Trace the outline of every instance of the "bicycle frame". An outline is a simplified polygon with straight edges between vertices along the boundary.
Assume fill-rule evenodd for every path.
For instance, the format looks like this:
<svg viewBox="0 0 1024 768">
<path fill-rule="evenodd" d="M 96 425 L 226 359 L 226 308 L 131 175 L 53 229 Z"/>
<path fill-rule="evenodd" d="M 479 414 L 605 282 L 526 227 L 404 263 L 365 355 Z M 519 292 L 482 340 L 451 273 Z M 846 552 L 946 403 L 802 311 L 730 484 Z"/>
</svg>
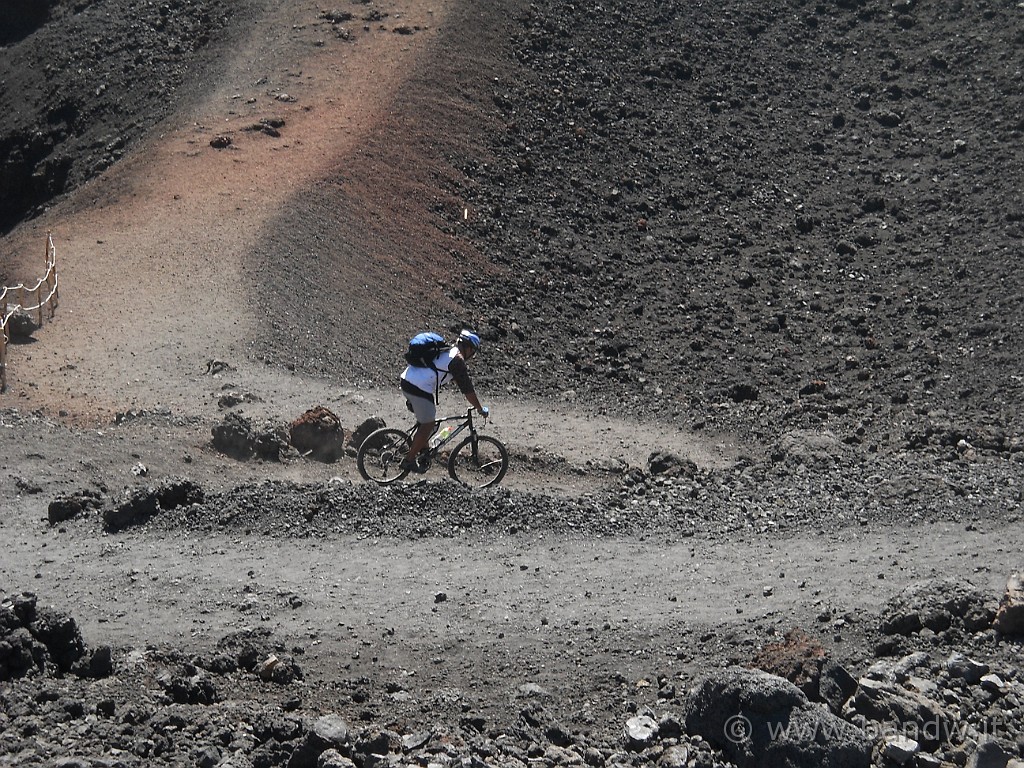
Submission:
<svg viewBox="0 0 1024 768">
<path fill-rule="evenodd" d="M 383 427 L 366 438 L 357 453 L 357 464 L 362 478 L 383 485 L 387 485 L 406 477 L 410 471 L 418 473 L 426 472 L 432 464 L 444 462 L 452 479 L 472 488 L 487 488 L 501 481 L 508 469 L 509 459 L 507 448 L 496 438 L 478 433 L 472 407 L 463 415 L 434 419 L 432 439 L 437 440 L 437 431 L 443 422 L 448 422 L 452 432 L 433 445 L 425 447 L 418 455 L 417 468 L 405 468 L 402 460 L 421 425 L 415 424 L 407 429 Z M 431 423 L 422 426 L 428 431 Z"/>
<path fill-rule="evenodd" d="M 435 421 L 434 429 L 431 435 L 431 439 L 436 435 L 443 422 L 456 421 L 461 422 L 454 430 L 441 441 L 435 445 L 429 445 L 424 452 L 429 458 L 433 459 L 440 453 L 442 449 L 468 428 L 471 434 L 475 436 L 477 431 L 473 421 L 473 408 L 469 408 L 464 416 L 452 416 L 439 419 Z M 419 424 L 415 424 L 406 431 L 411 440 L 415 434 Z"/>
</svg>

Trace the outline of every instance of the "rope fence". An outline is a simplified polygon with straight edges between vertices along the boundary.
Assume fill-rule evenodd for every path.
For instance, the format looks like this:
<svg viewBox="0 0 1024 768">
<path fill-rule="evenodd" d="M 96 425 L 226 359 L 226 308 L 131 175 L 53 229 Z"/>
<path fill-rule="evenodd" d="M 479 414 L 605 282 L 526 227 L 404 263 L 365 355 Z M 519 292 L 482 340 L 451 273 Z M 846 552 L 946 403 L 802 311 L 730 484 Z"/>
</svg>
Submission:
<svg viewBox="0 0 1024 768">
<path fill-rule="evenodd" d="M 56 253 L 51 233 L 47 234 L 44 276 L 31 288 L 21 284 L 0 289 L 0 368 L 0 393 L 7 390 L 7 351 L 10 340 L 12 320 L 20 313 L 24 313 L 31 319 L 34 312 L 37 325 L 41 327 L 45 318 L 52 319 L 59 303 L 59 295 L 56 264 Z"/>
</svg>

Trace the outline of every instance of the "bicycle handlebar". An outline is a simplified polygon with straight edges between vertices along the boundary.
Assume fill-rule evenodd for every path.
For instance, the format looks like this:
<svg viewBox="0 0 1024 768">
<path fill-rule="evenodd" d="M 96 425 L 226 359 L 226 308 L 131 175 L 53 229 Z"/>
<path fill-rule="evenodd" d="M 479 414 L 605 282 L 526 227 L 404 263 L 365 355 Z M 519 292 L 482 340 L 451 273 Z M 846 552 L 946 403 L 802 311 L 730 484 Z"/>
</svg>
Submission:
<svg viewBox="0 0 1024 768">
<path fill-rule="evenodd" d="M 467 409 L 465 418 L 467 422 L 472 423 L 474 411 L 478 410 L 475 407 L 471 406 Z M 489 418 L 489 408 L 484 407 L 480 410 L 480 414 L 485 421 Z"/>
</svg>

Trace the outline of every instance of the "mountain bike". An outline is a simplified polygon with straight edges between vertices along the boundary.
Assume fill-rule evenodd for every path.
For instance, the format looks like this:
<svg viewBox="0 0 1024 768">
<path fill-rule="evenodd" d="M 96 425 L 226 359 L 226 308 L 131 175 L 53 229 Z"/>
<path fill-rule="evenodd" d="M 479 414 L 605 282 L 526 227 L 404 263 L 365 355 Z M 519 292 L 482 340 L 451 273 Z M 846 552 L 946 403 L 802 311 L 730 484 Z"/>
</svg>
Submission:
<svg viewBox="0 0 1024 768">
<path fill-rule="evenodd" d="M 420 467 L 424 472 L 447 451 L 447 468 L 452 479 L 472 488 L 487 488 L 500 482 L 506 474 L 509 464 L 508 448 L 493 436 L 479 434 L 473 418 L 474 408 L 469 408 L 464 416 L 452 416 L 437 420 L 428 447 L 416 457 Z M 357 465 L 362 478 L 384 485 L 404 479 L 410 472 L 400 465 L 407 454 L 417 427 L 415 423 L 409 429 L 383 428 L 372 432 L 362 443 L 357 454 Z M 446 434 L 441 434 L 446 421 L 455 423 Z M 455 440 L 468 430 L 468 434 L 456 445 Z"/>
</svg>

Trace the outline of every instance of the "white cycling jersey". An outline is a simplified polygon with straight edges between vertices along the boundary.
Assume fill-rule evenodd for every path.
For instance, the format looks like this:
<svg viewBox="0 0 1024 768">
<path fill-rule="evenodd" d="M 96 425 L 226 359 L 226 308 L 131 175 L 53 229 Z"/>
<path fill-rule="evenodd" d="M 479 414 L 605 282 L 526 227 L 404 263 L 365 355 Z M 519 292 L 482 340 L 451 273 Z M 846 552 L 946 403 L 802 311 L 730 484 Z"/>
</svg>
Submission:
<svg viewBox="0 0 1024 768">
<path fill-rule="evenodd" d="M 426 393 L 432 393 L 436 402 L 439 390 L 453 378 L 449 371 L 450 362 L 459 354 L 458 346 L 452 346 L 448 351 L 438 356 L 434 361 L 434 368 L 411 366 L 407 367 L 400 377 L 405 381 Z"/>
</svg>

